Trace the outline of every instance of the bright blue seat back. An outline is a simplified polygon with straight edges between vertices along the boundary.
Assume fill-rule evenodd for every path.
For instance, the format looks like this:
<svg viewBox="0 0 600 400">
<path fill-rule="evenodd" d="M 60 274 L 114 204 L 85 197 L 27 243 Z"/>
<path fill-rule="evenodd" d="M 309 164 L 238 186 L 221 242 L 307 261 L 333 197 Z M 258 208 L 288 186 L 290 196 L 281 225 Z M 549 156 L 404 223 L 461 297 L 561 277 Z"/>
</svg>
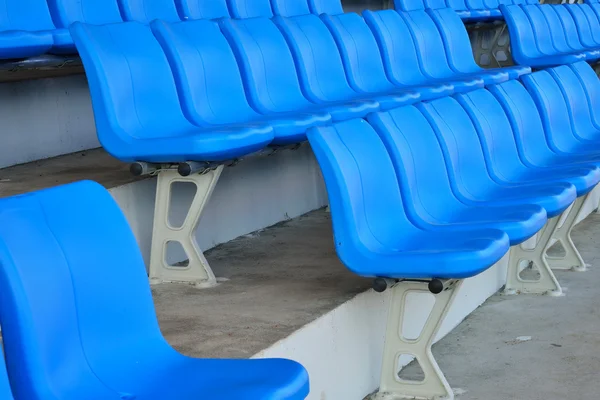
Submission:
<svg viewBox="0 0 600 400">
<path fill-rule="evenodd" d="M 171 22 L 179 21 L 180 19 L 174 0 L 119 0 L 120 7 L 122 16 L 125 21 L 131 21 L 142 22 L 147 24 L 156 19 L 160 19 Z"/>
<path fill-rule="evenodd" d="M 270 0 L 227 0 L 232 17 L 241 19 L 250 18 L 256 18 L 260 17 L 271 18 L 273 15 Z"/>
<path fill-rule="evenodd" d="M 0 0 L 0 31 L 9 31 L 13 30 L 32 31 L 53 30 L 55 27 L 49 11 L 48 5 L 45 0 Z"/>
<path fill-rule="evenodd" d="M 343 263 L 355 273 L 368 276 L 376 265 L 360 265 L 354 261 L 363 258 L 361 251 L 379 251 L 383 252 L 387 249 L 402 249 L 402 244 L 398 238 L 407 238 L 418 231 L 409 221 L 403 209 L 403 202 L 393 164 L 384 145 L 376 132 L 365 120 L 357 119 L 338 123 L 332 126 L 308 130 L 308 137 L 324 176 L 329 198 L 337 253 Z"/>
<path fill-rule="evenodd" d="M 317 15 L 324 14 L 335 15 L 344 13 L 342 5 L 341 0 L 308 0 L 309 7 L 312 13 Z M 301 0 L 299 1 L 305 1 Z"/>
<path fill-rule="evenodd" d="M 5 362 L 4 353 L 0 351 L 0 397 L 4 400 L 13 400 L 14 398 L 12 394 Z"/>
<path fill-rule="evenodd" d="M 307 0 L 271 0 L 271 4 L 274 15 L 280 16 L 287 17 L 310 14 L 311 12 Z"/>
<path fill-rule="evenodd" d="M 407 12 L 400 12 L 400 16 L 404 19 L 417 49 L 417 53 L 421 70 L 426 76 L 435 79 L 445 79 L 452 78 L 454 74 L 449 65 L 443 41 L 439 32 L 435 24 L 429 15 L 423 10 L 416 10 Z M 408 40 L 408 38 L 400 38 L 400 40 Z"/>
<path fill-rule="evenodd" d="M 573 18 L 579 34 L 579 38 L 581 42 L 585 47 L 592 48 L 598 47 L 600 43 L 595 41 L 595 35 L 592 31 L 590 24 L 583 11 L 580 7 L 573 5 L 560 5 L 558 6 L 566 8 Z"/>
<path fill-rule="evenodd" d="M 572 16 L 566 8 L 562 6 L 548 5 L 540 5 L 543 7 L 552 7 L 558 16 L 561 21 L 563 25 L 563 29 L 568 43 L 571 48 L 581 50 L 585 48 L 583 43 L 579 37 L 578 29 L 574 21 Z"/>
<path fill-rule="evenodd" d="M 555 80 L 554 86 L 558 86 L 568 106 L 568 110 L 573 131 L 577 137 L 592 140 L 598 140 L 599 132 L 595 126 L 594 123 L 585 89 L 571 68 L 564 65 L 556 67 L 547 70 Z"/>
<path fill-rule="evenodd" d="M 465 73 L 481 72 L 481 68 L 475 62 L 469 36 L 464 24 L 458 15 L 450 8 L 429 9 L 429 13 L 434 21 L 442 36 L 448 58 L 448 62 L 453 70 Z"/>
<path fill-rule="evenodd" d="M 255 120 L 258 115 L 247 103 L 241 76 L 234 54 L 216 22 L 209 20 L 195 20 L 170 24 L 160 21 L 154 21 L 151 26 L 155 36 L 166 54 L 173 71 L 185 116 L 196 125 L 205 126 L 239 123 Z"/>
<path fill-rule="evenodd" d="M 447 168 L 456 193 L 468 194 L 478 197 L 488 195 L 490 177 L 488 171 L 488 166 L 484 157 L 483 150 L 476 131 L 467 113 L 456 100 L 450 97 L 446 97 L 427 103 L 423 103 L 418 106 L 433 127 L 446 157 Z"/>
<path fill-rule="evenodd" d="M 100 2 L 96 0 L 81 0 L 77 1 L 69 0 L 48 0 L 48 5 L 55 22 L 60 27 L 67 28 L 73 23 L 79 21 L 91 24 L 104 24 L 122 22 L 122 19 L 117 0 L 106 0 Z"/>
<path fill-rule="evenodd" d="M 565 53 L 571 52 L 576 49 L 572 48 L 567 41 L 566 34 L 563 28 L 563 24 L 552 6 L 528 5 L 525 9 L 537 8 L 542 14 L 551 28 L 550 31 L 551 36 L 554 47 L 557 51 Z M 571 34 L 577 35 L 576 31 Z"/>
<path fill-rule="evenodd" d="M 520 82 L 515 80 L 492 86 L 488 89 L 494 96 L 502 107 L 510 122 L 512 130 L 522 160 L 530 165 L 547 165 L 547 160 L 551 160 L 555 159 L 556 155 L 549 146 L 547 137 L 545 133 L 543 124 L 536 105 L 531 96 L 525 88 Z"/>
<path fill-rule="evenodd" d="M 589 24 L 590 29 L 594 40 L 596 44 L 600 47 L 600 23 L 596 14 L 591 6 L 587 4 L 573 4 L 569 6 L 571 6 L 578 9 L 586 18 Z"/>
<path fill-rule="evenodd" d="M 286 112 L 297 111 L 313 105 L 303 96 L 293 58 L 285 39 L 277 27 L 271 20 L 264 18 L 253 18 L 255 19 L 231 20 L 225 20 L 221 22 L 223 32 L 231 45 L 241 70 L 246 90 L 248 100 L 254 109 L 263 114 L 269 114 L 275 112 Z"/>
<path fill-rule="evenodd" d="M 436 10 L 440 9 L 449 8 L 446 4 L 445 0 L 425 0 L 424 3 L 425 9 L 429 9 Z M 455 11 L 451 9 L 450 7 L 451 11 Z M 458 16 L 458 14 L 454 13 Z"/>
<path fill-rule="evenodd" d="M 388 79 L 397 86 L 402 86 L 423 85 L 427 84 L 428 79 L 423 75 L 419 62 L 416 48 L 407 25 L 398 13 L 392 10 L 386 10 L 374 12 L 366 10 L 363 14 L 364 19 L 373 32 L 383 58 L 384 65 Z"/>
<path fill-rule="evenodd" d="M 339 15 L 322 15 L 321 17 L 333 35 L 341 54 L 346 70 L 348 81 L 354 90 L 363 93 L 373 93 L 389 91 L 396 88 L 387 78 L 385 70 L 376 39 L 363 18 L 353 12 Z"/>
<path fill-rule="evenodd" d="M 524 12 L 529 20 L 534 32 L 535 41 L 538 49 L 543 55 L 552 55 L 557 53 L 557 49 L 554 47 L 551 30 L 547 20 L 537 6 L 526 6 L 522 7 L 518 6 L 518 8 Z"/>
<path fill-rule="evenodd" d="M 103 147 L 117 158 L 126 158 L 125 149 L 135 139 L 148 139 L 173 135 L 192 126 L 185 118 L 181 109 L 174 79 L 166 56 L 147 25 L 136 22 L 127 23 L 95 26 L 78 23 L 73 24 L 71 31 L 85 65 L 93 102 L 98 136 Z"/>
<path fill-rule="evenodd" d="M 446 0 L 446 3 L 448 7 L 458 12 L 467 10 L 467 7 L 464 0 Z"/>
<path fill-rule="evenodd" d="M 502 107 L 489 91 L 482 89 L 468 93 L 456 95 L 457 100 L 467 112 L 477 131 L 485 157 L 488 162 L 490 174 L 498 179 L 509 181 L 515 178 L 514 167 L 522 164 L 510 123 Z"/>
<path fill-rule="evenodd" d="M 524 84 L 534 101 L 540 114 L 549 143 L 552 149 L 561 152 L 570 152 L 581 144 L 575 137 L 571 125 L 568 110 L 568 106 L 558 86 L 550 74 L 546 71 L 539 71 L 521 78 Z"/>
<path fill-rule="evenodd" d="M 336 44 L 329 30 L 318 16 L 312 14 L 287 18 L 275 17 L 274 20 L 283 33 L 292 52 L 305 96 L 311 101 L 318 104 L 322 103 L 346 101 L 357 97 L 357 93 L 349 86 L 340 54 Z"/>
<path fill-rule="evenodd" d="M 577 62 L 579 63 L 574 63 L 569 66 L 574 72 L 584 88 L 591 114 L 597 127 L 600 128 L 600 82 L 593 68 L 586 62 Z"/>
<path fill-rule="evenodd" d="M 114 368 L 114 362 L 103 363 L 97 361 L 111 344 L 125 355 L 131 349 L 118 349 L 124 337 L 134 337 L 140 341 L 161 337 L 155 315 L 145 267 L 135 239 L 123 215 L 109 193 L 99 185 L 91 182 L 81 182 L 76 184 L 51 189 L 0 201 L 0 316 L 2 333 L 13 392 L 18 399 L 82 398 L 81 393 L 93 394 L 95 398 L 118 399 L 127 394 L 118 392 L 96 377 L 108 368 Z M 96 272 L 102 269 L 107 273 L 118 273 L 120 278 L 116 280 L 97 279 Z M 32 240 L 36 245 L 35 251 L 31 251 Z"/>
<path fill-rule="evenodd" d="M 388 112 L 375 113 L 369 116 L 369 122 L 379 134 L 391 157 L 398 179 L 407 213 L 412 218 L 416 217 L 428 223 L 439 224 L 439 220 L 431 217 L 448 215 L 448 205 L 458 202 L 452 192 L 442 150 L 432 127 L 419 110 L 413 106 L 397 108 Z"/>
<path fill-rule="evenodd" d="M 183 20 L 194 19 L 211 19 L 228 18 L 230 16 L 226 0 L 174 0 L 181 19 Z"/>
<path fill-rule="evenodd" d="M 511 5 L 508 6 L 500 5 L 500 9 L 502 12 L 508 28 L 511 41 L 512 55 L 517 64 L 526 65 L 533 59 L 539 58 L 543 56 L 537 46 L 536 39 L 533 29 L 525 13 L 519 6 Z"/>
</svg>

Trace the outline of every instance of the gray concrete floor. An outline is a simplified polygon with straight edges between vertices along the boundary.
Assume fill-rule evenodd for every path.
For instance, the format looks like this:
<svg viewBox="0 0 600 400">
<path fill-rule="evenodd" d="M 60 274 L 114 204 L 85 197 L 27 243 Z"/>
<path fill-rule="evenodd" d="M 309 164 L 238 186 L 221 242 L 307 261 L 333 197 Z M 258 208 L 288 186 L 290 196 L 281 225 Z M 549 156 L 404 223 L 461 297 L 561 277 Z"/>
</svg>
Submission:
<svg viewBox="0 0 600 400">
<path fill-rule="evenodd" d="M 565 296 L 557 298 L 542 296 L 494 296 L 470 316 L 457 329 L 433 347 L 433 352 L 452 387 L 460 394 L 458 400 L 594 400 L 600 398 L 600 266 L 600 215 L 593 214 L 575 228 L 573 238 L 583 257 L 592 267 L 586 272 L 557 271 L 557 277 L 565 290 Z M 415 373 L 415 365 L 410 365 L 405 372 L 409 376 Z M 530 335 L 532 340 L 521 342 L 515 339 Z"/>
<path fill-rule="evenodd" d="M 371 281 L 352 274 L 341 264 L 335 254 L 329 214 L 321 209 L 296 219 L 288 221 L 222 245 L 205 254 L 216 276 L 228 279 L 215 288 L 202 289 L 180 284 L 161 284 L 153 286 L 153 294 L 161 327 L 166 338 L 175 348 L 187 355 L 199 357 L 234 358 L 246 358 L 268 347 L 371 287 Z"/>
</svg>

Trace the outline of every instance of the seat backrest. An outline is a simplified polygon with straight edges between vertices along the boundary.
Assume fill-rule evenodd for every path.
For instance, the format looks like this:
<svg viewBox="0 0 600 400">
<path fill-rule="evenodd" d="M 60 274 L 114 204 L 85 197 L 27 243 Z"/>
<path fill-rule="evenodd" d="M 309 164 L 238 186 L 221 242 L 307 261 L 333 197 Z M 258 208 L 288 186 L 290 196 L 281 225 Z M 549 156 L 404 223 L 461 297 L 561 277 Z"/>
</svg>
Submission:
<svg viewBox="0 0 600 400">
<path fill-rule="evenodd" d="M 349 100 L 356 97 L 356 92 L 349 86 L 340 54 L 336 44 L 329 30 L 320 18 L 312 14 L 287 18 L 275 16 L 274 21 L 281 30 L 294 57 L 296 68 L 299 74 L 302 89 L 306 98 L 315 103 L 323 103 Z"/>
<path fill-rule="evenodd" d="M 308 0 L 309 8 L 312 13 L 317 15 L 324 14 L 335 15 L 344 13 L 342 5 L 341 0 Z"/>
<path fill-rule="evenodd" d="M 230 16 L 226 0 L 174 0 L 181 20 L 210 19 L 229 18 Z"/>
<path fill-rule="evenodd" d="M 416 10 L 407 12 L 399 12 L 400 16 L 405 22 L 408 27 L 416 47 L 419 63 L 421 70 L 425 76 L 436 79 L 443 79 L 452 78 L 454 74 L 449 65 L 442 38 L 435 24 L 429 15 L 423 10 Z M 401 40 L 407 40 L 405 37 Z"/>
<path fill-rule="evenodd" d="M 368 11 L 363 11 L 363 17 L 373 33 L 375 37 L 383 58 L 384 65 L 388 79 L 397 86 L 401 86 L 422 85 L 427 83 L 427 79 L 423 74 L 418 59 L 416 46 L 413 41 L 409 30 L 405 22 L 395 10 L 385 10 L 374 12 Z"/>
<path fill-rule="evenodd" d="M 407 106 L 384 112 L 370 114 L 368 118 L 369 123 L 374 127 L 384 143 L 392 160 L 397 175 L 407 214 L 433 224 L 439 224 L 439 220 L 435 220 L 431 216 L 447 215 L 448 204 L 456 203 L 456 198 L 452 199 L 453 196 L 442 150 L 431 126 L 420 111 L 413 106 Z"/>
<path fill-rule="evenodd" d="M 162 339 L 156 318 L 144 263 L 136 241 L 125 218 L 109 192 L 94 182 L 80 182 L 34 193 L 0 200 L 0 319 L 12 389 L 16 398 L 31 399 L 80 398 L 82 389 L 98 398 L 121 399 L 132 394 L 105 385 L 95 376 L 115 367 L 112 362 L 99 362 L 113 346 L 121 352 L 136 341 L 148 343 Z M 116 276 L 120 279 L 98 279 L 98 270 Z"/>
<path fill-rule="evenodd" d="M 588 23 L 592 37 L 598 47 L 600 44 L 600 23 L 596 14 L 591 6 L 587 4 L 570 4 L 568 8 L 573 8 L 573 12 L 584 16 Z"/>
<path fill-rule="evenodd" d="M 557 49 L 554 46 L 552 38 L 553 35 L 547 20 L 538 7 L 532 6 L 519 6 L 526 15 L 529 20 L 534 32 L 535 41 L 538 49 L 543 55 L 553 55 L 558 53 Z"/>
<path fill-rule="evenodd" d="M 271 4 L 274 15 L 279 16 L 287 17 L 310 14 L 311 12 L 309 8 L 307 0 L 271 0 Z"/>
<path fill-rule="evenodd" d="M 153 35 L 148 25 L 136 22 L 98 26 L 76 23 L 72 25 L 71 32 L 84 65 L 89 83 L 95 114 L 98 136 L 103 146 L 112 154 L 118 158 L 120 144 L 134 140 L 174 135 L 193 126 L 185 118 L 181 109 L 174 79 L 167 59 L 161 47 Z"/>
<path fill-rule="evenodd" d="M 330 30 L 338 46 L 345 68 L 348 81 L 353 89 L 362 93 L 373 93 L 393 90 L 395 87 L 387 78 L 381 55 L 375 37 L 363 18 L 353 12 L 339 15 L 331 15 L 323 14 L 321 18 Z"/>
<path fill-rule="evenodd" d="M 222 31 L 227 39 L 235 55 L 241 71 L 246 90 L 247 98 L 253 108 L 263 114 L 267 114 L 275 112 L 291 112 L 313 106 L 302 94 L 294 60 L 285 39 L 277 27 L 269 18 L 253 18 L 253 19 L 231 20 L 222 20 L 221 25 Z"/>
<path fill-rule="evenodd" d="M 250 18 L 258 18 L 260 17 L 269 18 L 273 17 L 273 12 L 271 6 L 270 0 L 227 0 L 230 12 L 232 17 L 241 19 Z"/>
<path fill-rule="evenodd" d="M 549 146 L 549 142 L 545 133 L 543 124 L 535 103 L 521 82 L 514 80 L 505 82 L 499 85 L 493 85 L 488 88 L 502 107 L 511 125 L 512 131 L 522 160 L 530 165 L 547 165 L 548 161 L 555 159 L 556 155 Z"/>
<path fill-rule="evenodd" d="M 563 26 L 563 29 L 565 33 L 566 39 L 570 47 L 577 50 L 583 50 L 585 47 L 583 43 L 580 39 L 579 32 L 572 15 L 565 7 L 558 5 L 549 5 L 542 4 L 541 7 L 552 7 L 554 11 L 558 16 Z"/>
<path fill-rule="evenodd" d="M 0 31 L 20 30 L 27 31 L 53 30 L 55 27 L 47 4 L 45 0 L 0 0 Z"/>
<path fill-rule="evenodd" d="M 588 105 L 592 114 L 596 116 L 597 122 L 600 122 L 600 82 L 593 68 L 585 61 L 574 63 L 569 65 L 581 83 L 585 90 L 586 97 L 588 101 Z"/>
<path fill-rule="evenodd" d="M 506 22 L 508 28 L 513 57 L 518 64 L 527 65 L 530 58 L 538 58 L 543 56 L 537 47 L 533 29 L 528 18 L 524 12 L 519 6 L 511 5 L 508 6 L 500 5 L 500 9 Z"/>
<path fill-rule="evenodd" d="M 425 9 L 425 4 L 423 0 L 395 0 L 394 3 L 395 8 L 398 10 L 404 11 L 423 10 Z"/>
<path fill-rule="evenodd" d="M 61 28 L 67 28 L 73 23 L 78 21 L 93 24 L 102 24 L 122 22 L 122 19 L 117 0 L 106 0 L 100 2 L 96 0 L 47 0 L 53 18 L 57 26 Z"/>
<path fill-rule="evenodd" d="M 162 21 L 152 21 L 151 27 L 154 34 L 166 54 L 175 78 L 185 116 L 196 125 L 205 126 L 249 122 L 259 115 L 252 110 L 246 99 L 241 76 L 234 54 L 216 22 L 209 20 L 195 20 L 170 24 Z"/>
<path fill-rule="evenodd" d="M 549 143 L 554 150 L 565 152 L 570 152 L 580 143 L 576 139 L 572 130 L 568 110 L 568 106 L 558 86 L 550 74 L 543 70 L 521 77 L 522 82 L 533 99 L 540 114 Z"/>
<path fill-rule="evenodd" d="M 566 33 L 562 27 L 562 22 L 554 10 L 555 7 L 549 6 L 551 7 L 536 5 L 530 5 L 523 7 L 527 9 L 537 8 L 542 14 L 546 20 L 550 28 L 550 32 L 554 48 L 560 52 L 567 53 L 573 51 L 567 42 Z M 576 31 L 569 34 L 577 35 Z"/>
<path fill-rule="evenodd" d="M 555 81 L 554 86 L 558 86 L 568 106 L 567 109 L 570 117 L 571 125 L 576 136 L 593 140 L 597 138 L 597 131 L 593 121 L 584 87 L 573 71 L 569 66 L 564 65 L 548 69 L 547 70 Z"/>
<path fill-rule="evenodd" d="M 557 5 L 557 7 L 562 7 L 566 9 L 572 16 L 578 31 L 579 35 L 580 42 L 585 46 L 591 48 L 598 47 L 599 43 L 596 42 L 594 38 L 594 34 L 591 29 L 589 22 L 581 8 L 575 5 L 569 4 L 563 5 Z"/>
<path fill-rule="evenodd" d="M 425 9 L 431 9 L 436 10 L 440 9 L 449 8 L 447 5 L 445 0 L 424 0 Z M 455 11 L 451 9 L 450 7 L 451 11 Z"/>
<path fill-rule="evenodd" d="M 465 73 L 478 72 L 482 69 L 476 63 L 474 58 L 471 44 L 468 33 L 464 24 L 456 12 L 449 8 L 440 8 L 438 9 L 430 9 L 428 12 L 435 23 L 442 37 L 448 58 L 448 62 L 452 69 Z"/>
<path fill-rule="evenodd" d="M 489 171 L 492 176 L 509 181 L 516 176 L 513 171 L 514 166 L 522 164 L 510 123 L 501 106 L 491 93 L 483 88 L 469 93 L 455 95 L 455 98 L 467 112 L 477 131 L 489 167 Z"/>
<path fill-rule="evenodd" d="M 12 394 L 7 371 L 4 353 L 0 351 L 0 398 L 7 400 L 13 400 L 14 398 Z"/>
<path fill-rule="evenodd" d="M 468 9 L 464 0 L 446 0 L 446 2 L 447 6 L 455 11 L 465 11 Z"/>
<path fill-rule="evenodd" d="M 334 231 L 336 249 L 341 260 L 349 269 L 359 274 L 368 274 L 369 266 L 354 260 L 364 258 L 360 254 L 362 249 L 369 251 L 382 251 L 387 248 L 401 250 L 400 237 L 408 237 L 417 230 L 408 220 L 402 207 L 403 202 L 393 164 L 383 143 L 375 131 L 365 120 L 356 119 L 337 123 L 331 126 L 310 129 L 307 134 L 309 141 L 321 168 L 328 192 Z"/>
<path fill-rule="evenodd" d="M 489 185 L 489 177 L 488 168 L 477 133 L 467 113 L 453 97 L 446 97 L 427 103 L 422 103 L 417 106 L 422 112 L 434 129 L 446 158 L 446 163 L 450 178 L 456 193 L 467 194 L 477 196 L 487 192 Z"/>
<path fill-rule="evenodd" d="M 155 19 L 159 19 L 171 22 L 175 22 L 180 20 L 174 0 L 118 0 L 123 20 L 140 22 L 148 24 Z"/>
</svg>

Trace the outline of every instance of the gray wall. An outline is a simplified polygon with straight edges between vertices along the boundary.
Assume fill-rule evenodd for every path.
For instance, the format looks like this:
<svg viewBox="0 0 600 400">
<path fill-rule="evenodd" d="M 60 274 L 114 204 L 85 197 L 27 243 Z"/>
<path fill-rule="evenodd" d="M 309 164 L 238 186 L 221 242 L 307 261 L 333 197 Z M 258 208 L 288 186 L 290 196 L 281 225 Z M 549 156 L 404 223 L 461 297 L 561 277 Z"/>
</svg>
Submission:
<svg viewBox="0 0 600 400">
<path fill-rule="evenodd" d="M 0 146 L 0 168 L 92 148 L 99 146 L 96 136 L 89 92 L 85 75 L 4 83 L 0 83 L 0 118 L 2 129 L 2 146 Z"/>
</svg>

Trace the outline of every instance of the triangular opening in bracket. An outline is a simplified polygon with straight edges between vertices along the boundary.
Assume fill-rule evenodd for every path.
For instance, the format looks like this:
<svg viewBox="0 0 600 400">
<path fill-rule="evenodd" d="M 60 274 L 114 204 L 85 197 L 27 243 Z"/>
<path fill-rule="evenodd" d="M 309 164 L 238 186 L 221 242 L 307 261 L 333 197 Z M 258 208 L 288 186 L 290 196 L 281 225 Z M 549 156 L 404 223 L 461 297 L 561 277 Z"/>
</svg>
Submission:
<svg viewBox="0 0 600 400">
<path fill-rule="evenodd" d="M 412 355 L 408 354 L 404 354 L 399 357 L 399 364 L 398 378 L 403 381 L 409 382 L 420 383 L 425 380 L 425 375 L 423 370 L 417 358 Z M 400 365 L 402 365 L 402 360 L 406 360 L 411 358 L 414 358 L 409 364 L 402 368 Z"/>
</svg>

